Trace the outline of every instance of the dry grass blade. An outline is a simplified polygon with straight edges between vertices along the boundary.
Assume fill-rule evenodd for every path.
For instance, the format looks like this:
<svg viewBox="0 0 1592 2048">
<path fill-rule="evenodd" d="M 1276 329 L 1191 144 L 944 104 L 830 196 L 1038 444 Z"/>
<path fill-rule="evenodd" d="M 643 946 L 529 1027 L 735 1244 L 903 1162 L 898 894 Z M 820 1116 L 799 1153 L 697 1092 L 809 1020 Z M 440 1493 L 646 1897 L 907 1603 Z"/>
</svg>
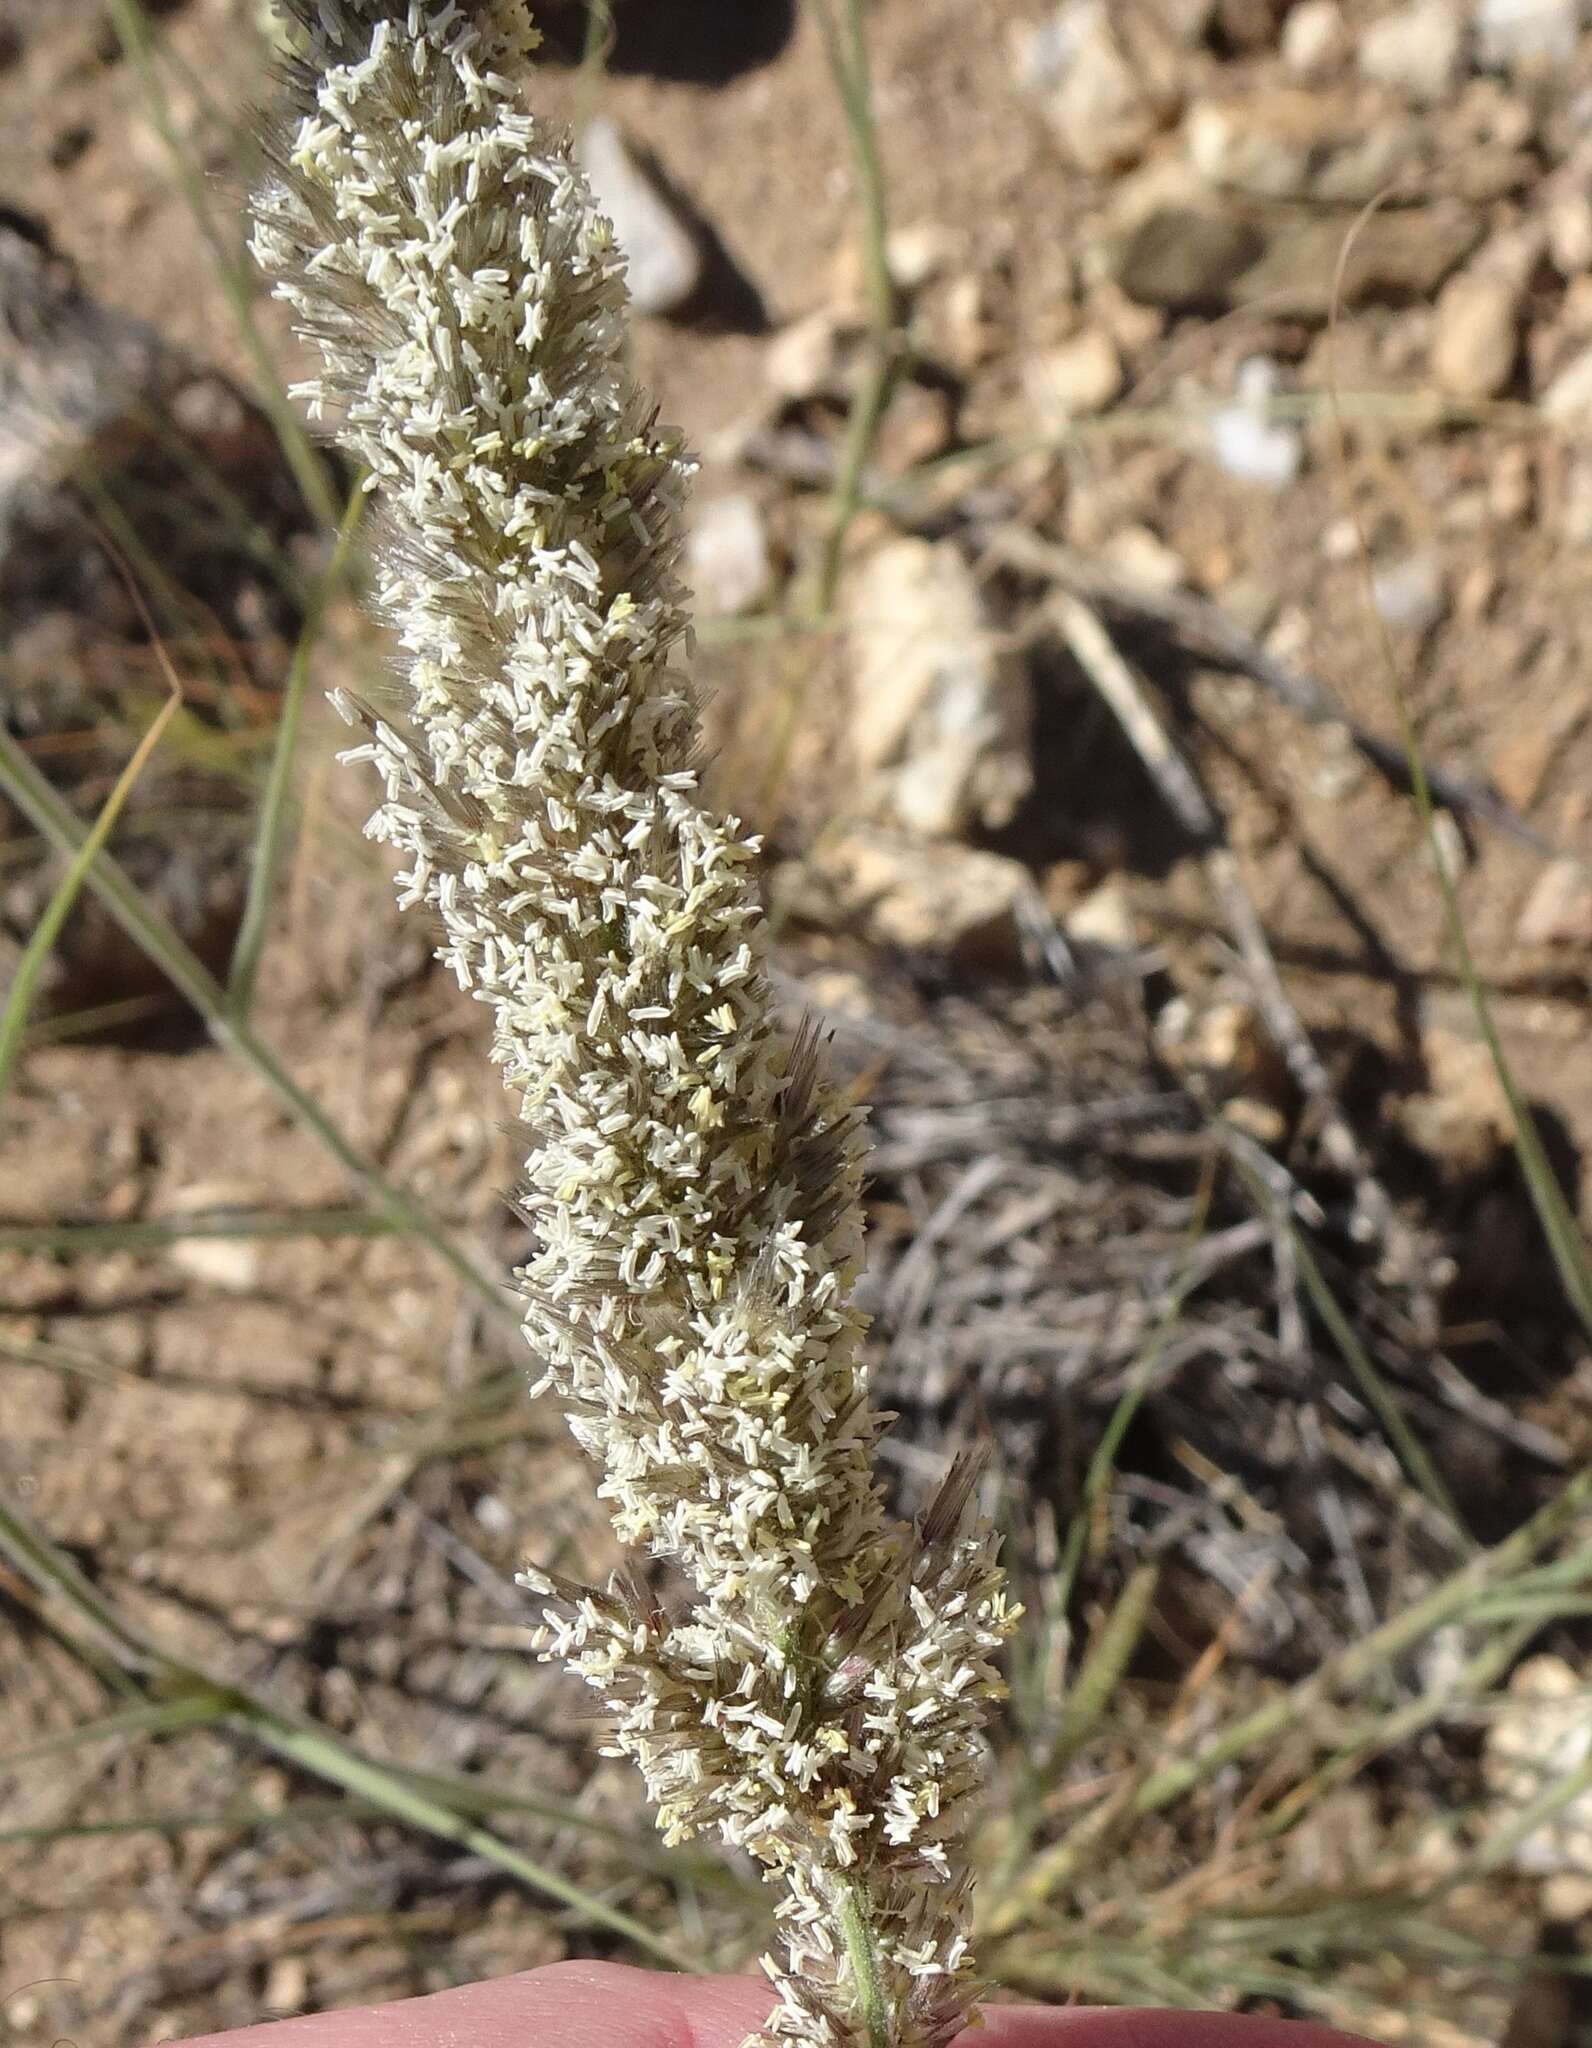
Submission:
<svg viewBox="0 0 1592 2048">
<path fill-rule="evenodd" d="M 15 1365 L 73 1376 L 110 1387 L 132 1387 L 138 1383 L 137 1375 L 62 1345 L 35 1340 L 19 1342 L 0 1336 L 0 1357 Z"/>
<path fill-rule="evenodd" d="M 979 531 L 980 546 L 987 560 L 1056 585 L 1111 615 L 1151 623 L 1174 635 L 1185 647 L 1252 678 L 1308 723 L 1341 729 L 1359 753 L 1382 774 L 1404 783 L 1410 773 L 1403 744 L 1357 722 L 1324 682 L 1279 656 L 1209 599 L 1183 591 L 1164 591 L 1134 580 L 1073 549 L 1014 524 L 997 524 Z M 1547 857 L 1560 850 L 1490 789 L 1455 772 L 1423 761 L 1429 787 L 1446 808 L 1484 823 Z"/>
<path fill-rule="evenodd" d="M 1207 1225 L 1212 1187 L 1208 1173 L 1203 1179 L 1189 1228 L 1189 1239 L 1183 1262 L 1140 1360 L 1124 1388 L 1088 1465 L 1078 1503 L 1070 1521 L 1058 1566 L 1055 1598 L 1062 1611 L 1070 1603 L 1089 1537 L 1091 1526 L 1105 1499 L 1123 1442 L 1134 1417 L 1150 1390 L 1187 1297 L 1202 1278 L 1195 1258 Z"/>
<path fill-rule="evenodd" d="M 481 1857 L 534 1890 L 576 1911 L 590 1923 L 604 1926 L 669 1968 L 692 1974 L 706 1966 L 663 1940 L 634 1918 L 594 1895 L 381 1766 L 362 1757 L 315 1724 L 282 1715 L 253 1699 L 244 1701 L 240 1718 L 276 1755 L 368 1802 L 377 1811 Z"/>
<path fill-rule="evenodd" d="M 1372 1717 L 1351 1733 L 1319 1768 L 1295 1786 L 1270 1810 L 1263 1825 L 1266 1833 L 1282 1833 L 1300 1821 L 1333 1789 L 1359 1772 L 1365 1764 L 1456 1713 L 1462 1707 L 1486 1696 L 1503 1679 L 1540 1624 L 1534 1621 L 1501 1631 L 1448 1682 L 1432 1688 L 1393 1713 Z M 1480 1602 L 1469 1618 L 1480 1619 Z"/>
</svg>

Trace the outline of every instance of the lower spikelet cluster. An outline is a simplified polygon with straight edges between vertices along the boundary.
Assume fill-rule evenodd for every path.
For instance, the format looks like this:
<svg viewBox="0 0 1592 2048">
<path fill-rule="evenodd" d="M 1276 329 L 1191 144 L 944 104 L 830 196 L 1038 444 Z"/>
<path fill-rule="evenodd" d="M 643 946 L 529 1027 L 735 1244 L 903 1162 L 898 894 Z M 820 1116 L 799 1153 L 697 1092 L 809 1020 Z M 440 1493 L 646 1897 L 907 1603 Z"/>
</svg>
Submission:
<svg viewBox="0 0 1592 2048">
<path fill-rule="evenodd" d="M 641 403 L 624 369 L 624 265 L 560 138 L 523 114 L 506 71 L 536 40 L 518 5 L 425 0 L 291 0 L 290 108 L 256 212 L 255 250 L 324 360 L 306 394 L 368 473 L 384 515 L 380 598 L 404 648 L 405 710 L 387 720 L 358 708 L 387 795 L 370 828 L 406 855 L 403 895 L 440 913 L 446 961 L 495 1017 L 495 1051 L 526 1122 L 526 1328 L 626 1544 L 670 1564 L 681 1591 L 666 1604 L 631 1569 L 599 1592 L 535 1571 L 543 1655 L 565 1659 L 612 1711 L 615 1751 L 637 1759 L 669 1840 L 711 1829 L 782 1881 L 780 2001 L 765 2038 L 842 2048 L 941 2048 L 969 2007 L 968 1874 L 959 1842 L 981 1771 L 980 1726 L 1010 1618 L 988 1530 L 973 1517 L 971 1471 L 959 1468 L 916 1529 L 889 1520 L 872 1475 L 880 1419 L 867 1394 L 849 1289 L 860 1253 L 860 1130 L 814 1053 L 776 1028 L 765 975 L 752 839 L 699 802 L 694 698 L 677 664 L 689 631 L 676 573 L 685 460 Z"/>
</svg>

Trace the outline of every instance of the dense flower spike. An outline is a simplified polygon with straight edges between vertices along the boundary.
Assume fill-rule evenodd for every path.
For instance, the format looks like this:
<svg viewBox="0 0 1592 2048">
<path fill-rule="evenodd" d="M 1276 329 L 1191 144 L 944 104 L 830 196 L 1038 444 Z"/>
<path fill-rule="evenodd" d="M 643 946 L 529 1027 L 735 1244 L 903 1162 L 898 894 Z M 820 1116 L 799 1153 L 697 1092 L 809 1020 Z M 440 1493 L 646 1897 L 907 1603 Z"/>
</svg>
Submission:
<svg viewBox="0 0 1592 2048">
<path fill-rule="evenodd" d="M 685 462 L 625 373 L 623 263 L 560 138 L 520 112 L 507 68 L 535 43 L 528 19 L 510 0 L 289 0 L 299 53 L 289 70 L 290 109 L 256 213 L 255 250 L 324 360 L 306 395 L 368 472 L 385 514 L 380 594 L 405 650 L 406 709 L 390 723 L 360 711 L 387 794 L 371 829 L 404 851 L 403 895 L 440 912 L 448 964 L 495 1016 L 495 1053 L 521 1103 L 530 1148 L 521 1200 L 536 1250 L 523 1275 L 527 1331 L 626 1543 L 673 1564 L 685 1589 L 676 1613 L 630 1571 L 596 1592 L 535 1571 L 544 1655 L 565 1659 L 611 1708 L 617 1752 L 636 1758 L 670 1840 L 711 1828 L 782 1880 L 780 2002 L 768 2038 L 858 2048 L 939 2048 L 959 2031 L 969 2003 L 968 1876 L 959 1840 L 981 1772 L 980 1726 L 1009 1619 L 989 1531 L 973 1517 L 971 1472 L 958 1469 L 917 1529 L 889 1520 L 872 1476 L 880 1418 L 868 1399 L 849 1289 L 860 1252 L 860 1131 L 805 1040 L 777 1029 L 766 983 L 752 839 L 699 802 L 678 553 Z"/>
</svg>

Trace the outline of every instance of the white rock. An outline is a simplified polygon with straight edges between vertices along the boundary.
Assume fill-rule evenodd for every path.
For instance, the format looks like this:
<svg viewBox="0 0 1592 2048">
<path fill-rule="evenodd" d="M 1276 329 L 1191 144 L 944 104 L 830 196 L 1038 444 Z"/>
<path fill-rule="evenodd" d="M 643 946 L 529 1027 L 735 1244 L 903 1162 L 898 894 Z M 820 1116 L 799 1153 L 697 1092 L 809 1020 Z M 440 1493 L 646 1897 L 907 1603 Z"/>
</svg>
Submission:
<svg viewBox="0 0 1592 2048">
<path fill-rule="evenodd" d="M 1423 551 L 1374 570 L 1371 586 L 1373 603 L 1382 619 L 1395 629 L 1420 635 L 1440 621 L 1446 607 L 1446 595 L 1440 563 L 1432 553 Z"/>
<path fill-rule="evenodd" d="M 1407 4 L 1371 24 L 1361 35 L 1357 55 L 1359 69 L 1368 79 L 1420 104 L 1437 104 L 1447 99 L 1457 86 L 1464 66 L 1464 24 L 1456 0 L 1409 0 Z"/>
<path fill-rule="evenodd" d="M 1292 423 L 1271 419 L 1269 405 L 1277 384 L 1276 366 L 1266 358 L 1249 358 L 1238 367 L 1234 403 L 1217 411 L 1210 419 L 1207 430 L 1212 453 L 1221 468 L 1234 478 L 1279 490 L 1294 481 L 1302 469 L 1305 451 L 1302 434 Z"/>
<path fill-rule="evenodd" d="M 640 161 L 613 120 L 601 115 L 591 118 L 578 139 L 577 154 L 601 211 L 608 217 L 627 260 L 629 287 L 635 308 L 645 314 L 662 314 L 676 309 L 689 298 L 701 279 L 703 259 L 699 243 L 656 181 Z"/>
<path fill-rule="evenodd" d="M 774 582 L 774 569 L 763 512 L 757 500 L 747 492 L 734 492 L 702 500 L 693 506 L 687 537 L 686 572 L 700 613 L 705 616 L 735 616 L 756 610 L 769 596 Z"/>
<path fill-rule="evenodd" d="M 1083 897 L 1065 917 L 1066 935 L 1079 945 L 1091 947 L 1102 953 L 1128 957 L 1138 949 L 1138 934 L 1129 899 L 1120 879 L 1113 878 Z"/>
<path fill-rule="evenodd" d="M 1526 901 L 1519 920 L 1518 937 L 1526 945 L 1575 945 L 1592 950 L 1592 872 L 1578 860 L 1566 857 L 1552 861 L 1539 876 Z"/>
<path fill-rule="evenodd" d="M 1081 169 L 1093 173 L 1122 168 L 1138 159 L 1161 125 L 1162 112 L 1144 77 L 1118 40 L 1106 0 L 1068 0 L 1046 22 L 1016 32 L 1014 46 L 1020 82 L 1037 98 L 1058 146 Z"/>
<path fill-rule="evenodd" d="M 1288 13 L 1281 32 L 1280 47 L 1284 65 L 1295 77 L 1314 82 L 1336 70 L 1348 55 L 1349 35 L 1339 0 L 1300 0 Z"/>
<path fill-rule="evenodd" d="M 1555 1655 L 1531 1656 L 1515 1670 L 1509 1686 L 1509 1701 L 1490 1723 L 1483 1758 L 1487 1782 L 1511 1806 L 1523 1808 L 1592 1759 L 1592 1677 Z M 1563 1872 L 1584 1875 L 1592 1870 L 1592 1790 L 1567 1803 L 1514 1847 L 1512 1859 L 1516 1870 L 1540 1876 Z"/>
<path fill-rule="evenodd" d="M 908 224 L 889 232 L 885 248 L 886 263 L 891 279 L 904 292 L 915 292 L 953 266 L 960 252 L 962 238 L 947 223 L 927 220 Z"/>
<path fill-rule="evenodd" d="M 1000 347 L 1000 331 L 993 313 L 989 280 L 976 272 L 968 272 L 949 280 L 944 292 L 938 345 L 949 365 L 965 377 L 986 362 Z"/>
<path fill-rule="evenodd" d="M 1033 359 L 1024 370 L 1024 390 L 1037 424 L 1046 432 L 1062 431 L 1071 419 L 1101 412 L 1119 395 L 1123 384 L 1123 366 L 1115 343 L 1108 334 L 1089 328 Z"/>
<path fill-rule="evenodd" d="M 1028 739 L 1030 716 L 1025 671 L 997 647 L 974 575 L 956 544 L 903 537 L 878 548 L 862 565 L 846 592 L 854 700 L 850 737 L 853 760 L 898 822 L 927 837 L 955 837 L 976 824 L 995 827 L 1008 822 L 1032 784 Z"/>
<path fill-rule="evenodd" d="M 1575 55 L 1583 11 L 1582 0 L 1476 0 L 1473 21 L 1477 62 L 1485 69 L 1508 70 L 1517 67 L 1538 67 L 1569 62 Z"/>
<path fill-rule="evenodd" d="M 1555 375 L 1543 395 L 1540 408 L 1543 416 L 1557 425 L 1585 430 L 1592 427 L 1592 346 L 1576 355 Z"/>
</svg>

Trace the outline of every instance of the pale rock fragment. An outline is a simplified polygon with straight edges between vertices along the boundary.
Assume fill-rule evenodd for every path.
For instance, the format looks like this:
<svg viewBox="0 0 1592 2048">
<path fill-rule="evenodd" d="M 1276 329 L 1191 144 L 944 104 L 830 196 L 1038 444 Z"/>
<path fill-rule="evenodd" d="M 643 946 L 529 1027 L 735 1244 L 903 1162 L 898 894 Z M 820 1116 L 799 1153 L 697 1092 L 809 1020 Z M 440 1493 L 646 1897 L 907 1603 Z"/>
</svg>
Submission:
<svg viewBox="0 0 1592 2048">
<path fill-rule="evenodd" d="M 852 757 L 884 813 L 925 838 L 956 837 L 977 826 L 996 827 L 1008 822 L 1030 787 L 1028 680 L 1020 665 L 999 649 L 973 572 L 955 544 L 903 537 L 879 548 L 862 564 L 848 591 L 847 620 L 852 659 L 853 709 L 849 732 Z"/>
<path fill-rule="evenodd" d="M 1421 106 L 1445 103 L 1456 89 L 1463 70 L 1465 25 L 1456 0 L 1411 0 L 1369 25 L 1359 38 L 1357 62 L 1364 77 Z"/>
<path fill-rule="evenodd" d="M 702 278 L 703 256 L 697 238 L 611 117 L 593 116 L 580 135 L 577 152 L 597 204 L 610 221 L 627 262 L 627 279 L 633 306 L 642 313 L 659 316 L 676 310 L 690 298 Z"/>
<path fill-rule="evenodd" d="M 1524 1809 L 1551 1787 L 1585 1767 L 1592 1758 L 1592 1678 L 1556 1655 L 1542 1654 L 1527 1659 L 1513 1672 L 1507 1702 L 1490 1723 L 1484 1750 L 1484 1771 L 1489 1785 L 1511 1808 Z M 1511 1859 L 1516 1870 L 1535 1876 L 1592 1874 L 1592 1794 L 1590 1790 L 1569 1801 L 1514 1846 Z"/>
<path fill-rule="evenodd" d="M 774 568 L 764 513 L 756 498 L 746 492 L 730 492 L 700 501 L 693 509 L 687 534 L 686 571 L 701 616 L 739 616 L 757 610 L 770 595 L 774 582 Z"/>
</svg>

